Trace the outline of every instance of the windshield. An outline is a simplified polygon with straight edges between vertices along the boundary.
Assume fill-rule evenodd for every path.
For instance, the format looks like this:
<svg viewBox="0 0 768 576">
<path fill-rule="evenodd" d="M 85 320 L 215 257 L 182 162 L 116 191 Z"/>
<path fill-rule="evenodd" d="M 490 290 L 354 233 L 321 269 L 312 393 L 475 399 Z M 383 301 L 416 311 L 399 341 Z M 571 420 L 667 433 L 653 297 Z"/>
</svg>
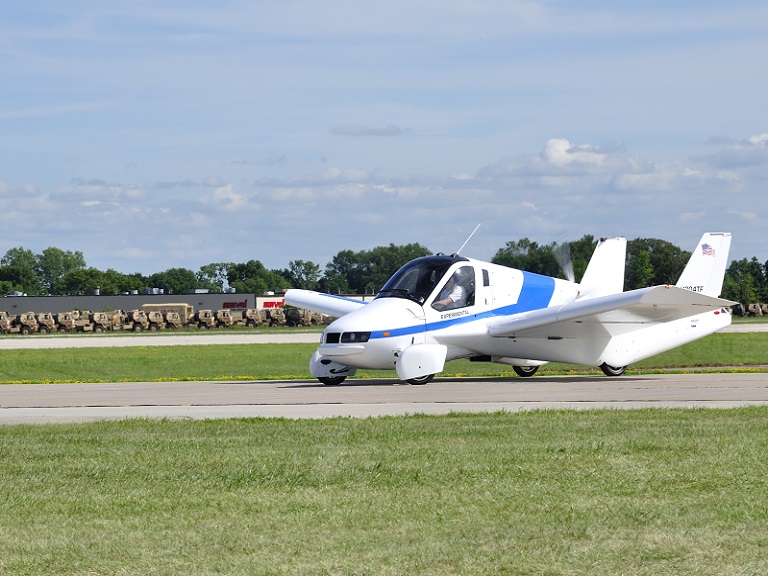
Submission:
<svg viewBox="0 0 768 576">
<path fill-rule="evenodd" d="M 433 291 L 450 267 L 458 261 L 464 261 L 466 258 L 446 256 L 428 256 L 413 260 L 402 267 L 388 280 L 376 298 L 397 297 L 410 299 L 421 305 Z"/>
</svg>

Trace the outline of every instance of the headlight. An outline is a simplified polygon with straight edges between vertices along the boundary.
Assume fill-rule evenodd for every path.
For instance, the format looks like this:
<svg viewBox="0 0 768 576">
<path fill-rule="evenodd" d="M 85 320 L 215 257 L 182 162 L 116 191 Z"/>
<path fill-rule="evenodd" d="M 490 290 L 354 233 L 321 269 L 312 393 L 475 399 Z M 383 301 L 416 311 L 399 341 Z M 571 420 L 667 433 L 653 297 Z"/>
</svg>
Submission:
<svg viewBox="0 0 768 576">
<path fill-rule="evenodd" d="M 366 342 L 370 339 L 371 332 L 344 332 L 341 337 L 341 343 L 357 343 Z"/>
</svg>

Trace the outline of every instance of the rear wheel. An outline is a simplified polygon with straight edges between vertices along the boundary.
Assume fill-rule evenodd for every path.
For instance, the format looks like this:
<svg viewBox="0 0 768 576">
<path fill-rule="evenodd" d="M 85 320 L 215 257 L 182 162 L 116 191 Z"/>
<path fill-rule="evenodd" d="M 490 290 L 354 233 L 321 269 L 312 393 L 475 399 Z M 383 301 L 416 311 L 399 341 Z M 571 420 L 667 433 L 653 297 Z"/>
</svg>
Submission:
<svg viewBox="0 0 768 576">
<path fill-rule="evenodd" d="M 513 366 L 513 369 L 518 376 L 523 377 L 530 377 L 534 375 L 538 370 L 539 366 Z"/>
<path fill-rule="evenodd" d="M 420 377 L 408 379 L 407 382 L 413 385 L 423 385 L 428 383 L 434 378 L 435 374 L 431 374 Z"/>
<path fill-rule="evenodd" d="M 318 380 L 325 385 L 333 386 L 334 385 L 338 385 L 342 383 L 346 378 L 346 376 L 338 376 L 334 377 L 318 377 Z"/>
<path fill-rule="evenodd" d="M 600 369 L 602 370 L 605 375 L 613 377 L 614 376 L 619 376 L 623 374 L 628 366 L 615 367 L 607 364 L 608 363 L 604 363 L 600 365 Z"/>
</svg>

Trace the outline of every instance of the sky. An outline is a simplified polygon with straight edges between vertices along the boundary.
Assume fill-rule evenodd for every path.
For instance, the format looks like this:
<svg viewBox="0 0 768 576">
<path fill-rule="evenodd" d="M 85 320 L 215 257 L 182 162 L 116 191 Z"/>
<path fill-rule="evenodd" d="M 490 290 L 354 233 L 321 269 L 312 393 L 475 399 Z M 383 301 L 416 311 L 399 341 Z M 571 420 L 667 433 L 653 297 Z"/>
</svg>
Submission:
<svg viewBox="0 0 768 576">
<path fill-rule="evenodd" d="M 354 0 L 152 1 L 27 0 L 4 5 L 0 28 L 0 256 L 17 246 L 39 253 L 49 247 L 82 252 L 88 266 L 147 275 L 179 267 L 196 271 L 208 263 L 260 261 L 269 269 L 282 269 L 298 259 L 326 266 L 339 251 L 419 243 L 436 252 L 456 252 L 476 227 L 482 225 L 461 254 L 487 260 L 510 241 L 526 238 L 542 243 L 577 240 L 586 235 L 662 239 L 691 251 L 704 231 L 732 232 L 731 259 L 768 259 L 768 71 L 768 4 L 761 1 L 648 1 L 628 2 L 548 0 Z"/>
</svg>

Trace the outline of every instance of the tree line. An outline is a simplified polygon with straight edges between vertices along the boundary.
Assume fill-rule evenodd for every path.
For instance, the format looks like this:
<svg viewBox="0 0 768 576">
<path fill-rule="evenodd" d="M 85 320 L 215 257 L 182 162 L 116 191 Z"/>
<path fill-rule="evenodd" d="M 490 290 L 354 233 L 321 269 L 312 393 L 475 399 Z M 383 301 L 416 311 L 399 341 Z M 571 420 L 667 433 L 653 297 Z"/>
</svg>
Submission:
<svg viewBox="0 0 768 576">
<path fill-rule="evenodd" d="M 261 293 L 296 288 L 316 290 L 337 294 L 371 294 L 377 292 L 397 269 L 410 260 L 434 253 L 421 244 L 391 245 L 361 251 L 341 250 L 322 270 L 320 265 L 310 261 L 294 260 L 284 269 L 267 269 L 258 259 L 242 263 L 210 263 L 195 271 L 184 268 L 173 268 L 146 276 L 139 273 L 126 274 L 110 269 L 104 271 L 87 266 L 83 254 L 50 247 L 37 254 L 23 247 L 11 248 L 0 260 L 0 294 L 55 295 L 92 294 L 98 288 L 101 294 L 118 294 L 158 287 L 168 294 L 183 294 L 195 289 L 221 293 L 229 289 L 245 293 Z M 565 278 L 571 275 L 564 268 L 572 267 L 573 280 L 578 281 L 586 268 L 597 241 L 591 234 L 578 240 L 559 244 L 540 244 L 527 238 L 507 242 L 493 257 L 492 262 L 536 273 Z M 663 240 L 639 238 L 628 241 L 625 275 L 625 290 L 676 282 L 692 253 Z M 741 303 L 768 302 L 768 261 L 762 264 L 754 257 L 731 262 L 726 273 L 722 296 Z"/>
</svg>

